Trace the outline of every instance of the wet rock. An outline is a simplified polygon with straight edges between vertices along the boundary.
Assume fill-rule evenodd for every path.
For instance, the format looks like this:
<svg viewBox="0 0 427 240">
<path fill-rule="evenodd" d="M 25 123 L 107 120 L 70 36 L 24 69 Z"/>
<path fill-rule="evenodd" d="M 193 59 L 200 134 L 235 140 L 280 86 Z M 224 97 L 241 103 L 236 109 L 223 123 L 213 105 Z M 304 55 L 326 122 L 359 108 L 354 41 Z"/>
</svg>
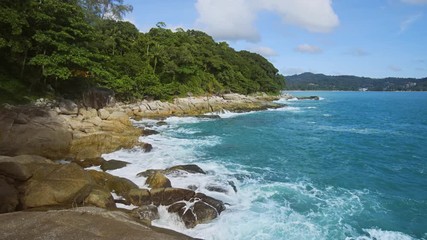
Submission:
<svg viewBox="0 0 427 240">
<path fill-rule="evenodd" d="M 94 187 L 84 201 L 84 205 L 90 205 L 102 208 L 108 209 L 112 209 L 116 208 L 116 206 L 113 198 L 109 191 L 108 191 L 103 188 L 99 187 Z"/>
<path fill-rule="evenodd" d="M 165 174 L 167 174 L 175 172 L 182 171 L 190 173 L 196 173 L 207 174 L 197 165 L 193 164 L 189 164 L 187 165 L 179 165 L 168 168 L 164 170 Z"/>
<path fill-rule="evenodd" d="M 104 171 L 113 170 L 122 168 L 126 166 L 131 163 L 127 162 L 118 160 L 109 160 L 107 161 L 103 161 L 100 166 L 100 168 Z"/>
<path fill-rule="evenodd" d="M 72 162 L 73 162 L 82 167 L 82 168 L 86 168 L 94 166 L 99 166 L 106 160 L 101 157 L 96 157 L 98 158 L 90 158 L 79 160 L 73 159 Z"/>
<path fill-rule="evenodd" d="M 143 136 L 147 136 L 152 135 L 159 134 L 159 132 L 155 130 L 144 128 L 142 134 Z"/>
<path fill-rule="evenodd" d="M 197 224 L 197 219 L 196 215 L 192 212 L 192 209 L 185 209 L 185 211 L 183 207 L 178 214 L 180 215 L 181 219 L 184 223 L 187 228 L 194 228 Z"/>
<path fill-rule="evenodd" d="M 167 122 L 163 121 L 160 121 L 155 124 L 158 126 L 163 126 L 167 125 Z"/>
<path fill-rule="evenodd" d="M 205 195 L 206 194 L 198 193 L 195 196 L 195 198 L 197 198 L 201 200 L 214 208 L 215 208 L 218 213 L 219 214 L 226 209 L 224 203 L 221 201 Z"/>
<path fill-rule="evenodd" d="M 186 207 L 187 204 L 183 202 L 178 202 L 176 203 L 175 203 L 171 205 L 167 208 L 168 210 L 168 212 L 173 213 L 177 213 L 182 209 L 185 207 Z"/>
<path fill-rule="evenodd" d="M 148 177 L 145 183 L 146 184 L 151 188 L 166 188 L 171 187 L 171 183 L 169 179 L 166 176 L 159 172 L 155 172 L 154 174 L 148 176 Z"/>
<path fill-rule="evenodd" d="M 21 203 L 24 209 L 28 208 L 57 205 L 67 205 L 71 206 L 75 204 L 81 204 L 91 191 L 94 183 L 89 174 L 80 167 L 74 163 L 68 164 L 39 164 L 26 164 L 33 176 L 23 185 L 23 194 L 21 199 Z"/>
<path fill-rule="evenodd" d="M 148 169 L 148 170 L 141 172 L 137 174 L 137 177 L 147 177 L 156 173 L 157 172 L 163 173 L 164 171 L 160 169 Z"/>
<path fill-rule="evenodd" d="M 197 201 L 199 202 L 195 202 L 195 203 L 192 210 L 193 214 L 196 216 L 196 220 L 197 220 L 195 224 L 200 224 L 208 222 L 216 218 L 219 214 L 217 210 L 211 206 L 207 204 L 208 203 L 201 201 Z"/>
<path fill-rule="evenodd" d="M 306 97 L 297 97 L 298 100 L 319 100 L 321 99 L 317 96 L 310 96 Z"/>
<path fill-rule="evenodd" d="M 232 181 L 228 181 L 229 185 L 233 188 L 234 192 L 237 193 L 237 188 L 234 182 Z"/>
<path fill-rule="evenodd" d="M 147 205 L 151 204 L 151 196 L 150 192 L 146 189 L 131 189 L 128 193 L 126 199 L 132 204 L 136 206 L 140 206 Z"/>
<path fill-rule="evenodd" d="M 108 190 L 110 192 L 114 192 L 118 195 L 121 196 L 126 197 L 128 193 L 131 189 L 138 189 L 137 185 L 131 181 L 125 178 L 117 177 L 107 173 L 94 170 L 90 170 L 88 171 L 87 171 L 91 176 L 93 178 L 97 185 L 101 186 Z"/>
<path fill-rule="evenodd" d="M 148 143 L 144 143 L 142 146 L 142 148 L 144 151 L 145 152 L 151 152 L 152 148 L 153 149 L 152 145 Z"/>
<path fill-rule="evenodd" d="M 167 206 L 179 201 L 184 201 L 182 200 L 188 201 L 192 198 L 193 198 L 195 194 L 194 191 L 188 190 L 189 189 L 173 188 L 165 188 L 163 192 L 163 196 L 162 198 L 161 205 L 163 205 Z"/>
<path fill-rule="evenodd" d="M 140 207 L 133 210 L 131 214 L 132 216 L 144 221 L 150 222 L 157 219 L 160 219 L 160 217 L 157 206 L 151 205 L 143 205 L 145 206 L 140 206 Z"/>
<path fill-rule="evenodd" d="M 208 190 L 213 192 L 226 193 L 228 192 L 228 190 L 220 186 L 214 185 L 207 185 L 209 186 L 204 187 Z"/>
</svg>

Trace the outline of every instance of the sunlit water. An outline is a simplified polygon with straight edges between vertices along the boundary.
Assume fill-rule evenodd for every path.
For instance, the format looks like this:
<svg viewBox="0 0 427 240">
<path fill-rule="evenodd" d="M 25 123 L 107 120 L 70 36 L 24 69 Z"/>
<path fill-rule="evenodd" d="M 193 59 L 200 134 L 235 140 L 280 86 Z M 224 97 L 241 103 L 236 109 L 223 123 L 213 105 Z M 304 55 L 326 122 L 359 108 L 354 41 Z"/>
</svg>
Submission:
<svg viewBox="0 0 427 240">
<path fill-rule="evenodd" d="M 154 147 L 151 153 L 143 153 L 140 149 L 124 150 L 104 155 L 105 159 L 118 159 L 132 162 L 128 167 L 110 172 L 130 179 L 144 188 L 145 178 L 136 178 L 137 173 L 149 168 L 164 168 L 180 164 L 196 163 L 205 170 L 208 174 L 168 175 L 174 187 L 186 188 L 190 185 L 196 185 L 199 191 L 228 203 L 227 209 L 219 218 L 208 224 L 201 224 L 192 229 L 186 229 L 174 215 L 169 215 L 164 207 L 160 209 L 161 219 L 153 223 L 158 226 L 168 227 L 192 236 L 207 239 L 375 239 L 427 239 L 427 93 L 375 92 L 292 92 L 293 95 L 317 95 L 321 97 L 321 101 L 278 101 L 288 105 L 280 109 L 242 114 L 226 113 L 221 115 L 222 119 L 167 118 L 167 126 L 156 126 L 155 120 L 143 120 L 135 125 L 152 125 L 160 134 L 141 138 L 141 141 L 151 143 Z M 206 188 L 213 185 L 225 188 L 229 193 L 210 192 Z M 237 194 L 230 185 L 229 180 L 237 186 Z"/>
</svg>

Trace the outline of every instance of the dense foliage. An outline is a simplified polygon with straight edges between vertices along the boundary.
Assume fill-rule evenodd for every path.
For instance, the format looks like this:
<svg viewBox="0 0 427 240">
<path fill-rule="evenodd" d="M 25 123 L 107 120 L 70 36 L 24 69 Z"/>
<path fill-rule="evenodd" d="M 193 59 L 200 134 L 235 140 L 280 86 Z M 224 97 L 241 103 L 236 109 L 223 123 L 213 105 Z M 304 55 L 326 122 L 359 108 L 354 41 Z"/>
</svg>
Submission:
<svg viewBox="0 0 427 240">
<path fill-rule="evenodd" d="M 160 23 L 147 33 L 140 33 L 134 25 L 120 20 L 125 13 L 132 10 L 131 6 L 123 4 L 123 0 L 1 0 L 0 5 L 0 94 L 3 99 L 18 99 L 22 96 L 47 95 L 57 96 L 62 95 L 79 96 L 83 90 L 91 86 L 102 86 L 111 88 L 123 99 L 140 99 L 146 97 L 158 99 L 166 99 L 191 93 L 195 95 L 217 93 L 228 91 L 246 94 L 257 92 L 278 93 L 284 86 L 284 78 L 273 65 L 260 55 L 244 51 L 236 52 L 224 42 L 217 43 L 208 35 L 199 31 L 178 29 L 174 31 L 165 28 L 165 23 Z"/>
<path fill-rule="evenodd" d="M 290 90 L 331 90 L 354 91 L 427 91 L 427 78 L 420 79 L 408 78 L 392 78 L 376 79 L 364 77 L 348 76 L 329 76 L 321 74 L 303 73 L 304 74 L 295 75 L 286 77 L 287 89 Z"/>
</svg>

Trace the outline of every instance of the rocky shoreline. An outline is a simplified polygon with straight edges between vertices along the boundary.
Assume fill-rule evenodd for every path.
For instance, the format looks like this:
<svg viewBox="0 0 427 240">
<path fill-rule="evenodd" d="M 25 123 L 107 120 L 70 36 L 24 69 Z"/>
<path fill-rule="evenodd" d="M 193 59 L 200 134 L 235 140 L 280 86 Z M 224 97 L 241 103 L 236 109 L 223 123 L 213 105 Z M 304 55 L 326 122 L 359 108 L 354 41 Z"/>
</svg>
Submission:
<svg viewBox="0 0 427 240">
<path fill-rule="evenodd" d="M 99 157 L 104 153 L 112 152 L 122 148 L 143 148 L 145 152 L 152 149 L 151 145 L 138 142 L 140 136 L 154 133 L 148 129 L 134 127 L 130 119 L 151 118 L 161 119 L 170 116 L 204 116 L 208 112 L 261 110 L 284 106 L 271 102 L 281 97 L 262 94 L 251 96 L 234 94 L 219 96 L 178 98 L 172 102 L 146 101 L 130 104 L 118 103 L 113 107 L 98 109 L 78 108 L 76 104 L 67 100 L 55 103 L 39 101 L 38 106 L 6 106 L 0 109 L 0 185 L 1 191 L 0 204 L 0 222 L 11 220 L 10 224 L 2 225 L 1 239 L 12 239 L 18 234 L 19 239 L 25 239 L 25 232 L 31 233 L 28 237 L 68 234 L 77 220 L 75 212 L 86 213 L 98 222 L 107 215 L 126 214 L 126 218 L 108 219 L 108 221 L 118 221 L 112 225 L 128 228 L 126 239 L 139 238 L 143 232 L 145 239 L 188 239 L 189 237 L 174 233 L 160 233 L 156 230 L 135 230 L 134 225 L 129 227 L 129 222 L 150 226 L 151 220 L 158 218 L 157 206 L 167 206 L 169 212 L 177 214 L 188 228 L 210 221 L 218 216 L 225 209 L 225 205 L 220 201 L 189 189 L 174 188 L 165 175 L 169 171 L 181 171 L 193 174 L 205 174 L 198 166 L 177 166 L 162 170 L 141 169 L 141 176 L 146 177 L 146 184 L 150 188 L 141 188 L 129 180 L 111 175 L 107 171 L 125 166 L 126 162 L 118 160 L 106 161 Z M 113 238 L 118 233 L 110 230 L 111 236 L 96 235 L 101 229 L 94 220 L 91 230 L 86 232 L 83 238 Z M 52 217 L 57 220 L 48 223 L 44 231 L 30 230 L 38 226 L 38 218 L 48 219 Z M 135 210 L 127 211 L 116 208 L 118 203 L 135 206 Z M 57 231 L 56 225 L 64 223 L 63 218 L 72 220 L 69 226 Z M 87 170 L 91 166 L 100 166 L 104 171 Z M 87 231 L 81 226 L 76 226 L 77 231 Z M 49 211 L 35 214 L 32 210 Z M 13 233 L 13 229 L 20 229 L 20 233 Z M 22 221 L 23 217 L 34 220 Z M 78 239 L 70 235 L 68 239 Z M 90 210 L 85 206 L 92 206 Z"/>
</svg>

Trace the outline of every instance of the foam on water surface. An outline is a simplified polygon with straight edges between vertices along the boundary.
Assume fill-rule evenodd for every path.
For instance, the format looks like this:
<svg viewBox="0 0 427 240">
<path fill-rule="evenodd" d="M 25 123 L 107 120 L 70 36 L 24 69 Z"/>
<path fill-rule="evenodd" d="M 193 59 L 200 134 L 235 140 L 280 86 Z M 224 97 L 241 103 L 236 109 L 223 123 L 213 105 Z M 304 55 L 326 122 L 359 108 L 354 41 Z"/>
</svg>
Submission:
<svg viewBox="0 0 427 240">
<path fill-rule="evenodd" d="M 150 120 L 134 121 L 135 125 L 143 126 L 148 125 L 160 134 L 142 137 L 140 141 L 152 144 L 154 149 L 148 154 L 137 148 L 102 155 L 106 159 L 117 159 L 131 162 L 124 168 L 108 172 L 127 178 L 144 188 L 145 177 L 136 177 L 136 174 L 148 169 L 162 169 L 181 164 L 198 164 L 207 174 L 174 173 L 167 175 L 173 186 L 183 188 L 194 187 L 201 192 L 225 202 L 227 208 L 218 218 L 207 224 L 200 224 L 188 230 L 175 214 L 168 213 L 166 207 L 159 207 L 160 218 L 152 223 L 157 226 L 169 228 L 197 238 L 210 239 L 324 239 L 373 240 L 394 239 L 399 240 L 418 239 L 392 228 L 380 228 L 378 218 L 374 221 L 361 224 L 360 219 L 370 219 L 373 214 L 378 214 L 386 220 L 390 213 L 390 203 L 384 200 L 383 195 L 374 190 L 363 187 L 356 188 L 342 187 L 340 175 L 345 169 L 330 173 L 326 177 L 329 182 L 325 184 L 304 175 L 308 172 L 328 171 L 338 167 L 324 159 L 326 167 L 320 170 L 309 166 L 322 162 L 312 150 L 313 146 L 325 145 L 331 141 L 331 135 L 341 139 L 346 136 L 357 137 L 373 137 L 391 134 L 394 131 L 378 127 L 358 125 L 339 125 L 332 122 L 343 115 L 330 109 L 324 110 L 322 104 L 329 104 L 331 97 L 326 101 L 285 101 L 289 106 L 256 114 L 223 112 L 219 114 L 222 119 L 204 119 L 190 117 L 180 118 L 174 117 L 165 119 L 166 125 L 158 125 L 158 120 Z M 245 135 L 236 143 L 230 140 L 226 143 L 225 138 L 234 135 L 227 131 L 221 132 L 219 128 L 230 125 L 237 126 L 239 131 L 258 129 L 263 124 L 270 126 L 260 117 L 264 114 L 270 118 L 276 117 L 280 123 L 286 118 L 293 124 L 300 119 L 303 124 L 293 134 L 301 134 L 306 142 L 297 144 L 283 143 L 282 148 L 293 145 L 284 151 L 288 158 L 278 156 L 276 165 L 258 164 L 254 163 L 275 160 L 265 155 L 253 155 L 253 152 L 276 153 L 276 149 L 261 143 L 266 140 L 265 128 L 253 132 L 262 147 L 269 150 L 252 148 L 248 151 L 235 155 L 248 162 L 230 161 L 229 157 L 250 137 Z M 352 156 L 342 156 L 342 149 L 329 147 L 323 151 L 326 156 L 340 155 L 340 162 L 346 162 Z M 349 171 L 344 179 L 354 179 L 362 173 L 357 171 Z M 283 141 L 277 137 L 292 138 L 292 134 L 275 135 L 271 143 Z M 363 163 L 360 171 L 372 168 L 376 175 L 380 169 Z M 228 151 L 227 154 L 208 155 L 207 150 Z M 211 186 L 222 187 L 227 192 L 217 192 L 208 190 Z M 300 165 L 297 173 L 291 169 L 287 175 L 282 172 Z M 294 152 L 288 154 L 292 149 L 300 147 L 302 152 Z M 306 156 L 311 162 L 298 162 Z M 238 122 L 247 120 L 247 126 Z M 286 129 L 293 129 L 292 125 L 286 125 Z M 309 133 L 303 132 L 299 129 L 308 129 Z M 422 154 L 411 154 L 415 156 L 422 158 Z M 280 128 L 275 125 L 275 130 L 280 132 Z M 230 183 L 238 189 L 236 193 Z M 310 146 L 310 140 L 316 144 Z M 399 168 L 401 172 L 407 169 Z M 418 170 L 425 168 L 421 165 Z"/>
</svg>

